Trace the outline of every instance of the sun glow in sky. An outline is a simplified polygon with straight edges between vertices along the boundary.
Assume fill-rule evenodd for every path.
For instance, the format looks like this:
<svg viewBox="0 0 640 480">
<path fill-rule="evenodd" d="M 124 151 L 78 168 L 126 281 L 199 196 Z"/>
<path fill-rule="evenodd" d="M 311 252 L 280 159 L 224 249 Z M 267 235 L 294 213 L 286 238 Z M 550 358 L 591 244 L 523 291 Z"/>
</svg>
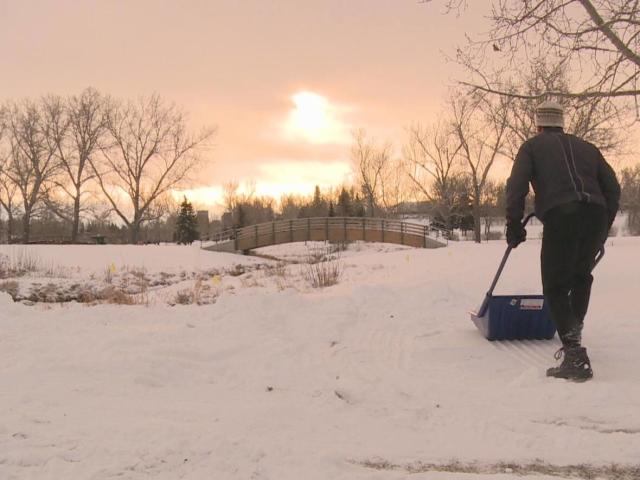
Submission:
<svg viewBox="0 0 640 480">
<path fill-rule="evenodd" d="M 284 135 L 286 140 L 294 142 L 304 141 L 314 144 L 325 144 L 329 143 L 342 144 L 349 141 L 349 128 L 341 119 L 341 109 L 330 103 L 327 98 L 316 93 L 302 90 L 291 97 L 294 107 L 290 112 L 284 127 Z"/>
<path fill-rule="evenodd" d="M 327 112 L 327 107 L 328 103 L 327 99 L 319 95 L 309 92 L 301 92 L 292 97 L 294 103 L 296 107 L 292 115 L 292 119 L 295 125 L 302 130 L 311 133 L 326 129 L 329 123 Z"/>
</svg>

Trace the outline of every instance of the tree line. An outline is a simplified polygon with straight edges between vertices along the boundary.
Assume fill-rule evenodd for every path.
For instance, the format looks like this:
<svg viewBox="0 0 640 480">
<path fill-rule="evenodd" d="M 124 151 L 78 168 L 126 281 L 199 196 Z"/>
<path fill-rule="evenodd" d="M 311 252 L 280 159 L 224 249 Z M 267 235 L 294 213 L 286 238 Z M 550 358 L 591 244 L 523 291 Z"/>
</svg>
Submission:
<svg viewBox="0 0 640 480">
<path fill-rule="evenodd" d="M 308 197 L 298 195 L 284 194 L 279 199 L 257 196 L 251 189 L 245 193 L 240 193 L 238 182 L 231 182 L 224 185 L 224 212 L 221 222 L 221 229 L 239 228 L 250 225 L 278 220 L 283 220 L 314 217 L 366 217 L 366 209 L 363 197 L 353 185 L 347 185 L 322 191 L 320 186 L 315 186 L 313 195 Z"/>
<path fill-rule="evenodd" d="M 121 242 L 172 241 L 179 215 L 172 191 L 189 187 L 198 168 L 207 160 L 208 146 L 216 130 L 210 128 L 191 133 L 185 112 L 156 95 L 134 99 L 116 99 L 88 88 L 79 94 L 65 97 L 49 95 L 35 100 L 6 102 L 0 106 L 0 206 L 8 219 L 5 223 L 10 239 L 26 242 L 47 236 L 77 242 L 83 232 L 104 235 Z M 447 230 L 455 228 L 473 231 L 474 239 L 488 238 L 492 219 L 504 215 L 504 182 L 496 179 L 496 164 L 505 159 L 513 159 L 520 144 L 535 133 L 536 92 L 571 88 L 565 71 L 534 62 L 529 71 L 523 72 L 519 88 L 527 87 L 533 98 L 508 97 L 472 89 L 452 90 L 435 122 L 427 124 L 415 123 L 407 127 L 404 144 L 395 151 L 390 142 L 380 142 L 360 130 L 354 132 L 350 153 L 352 183 L 322 191 L 318 186 L 311 197 L 284 195 L 279 199 L 256 196 L 253 188 L 242 194 L 237 181 L 224 184 L 223 214 L 219 229 L 237 227 L 274 220 L 320 216 L 398 216 L 410 213 L 428 214 L 436 225 Z M 606 154 L 617 153 L 625 147 L 619 126 L 621 114 L 599 98 L 583 99 L 562 98 L 567 114 L 567 130 L 597 144 Z M 640 166 L 618 172 L 623 188 L 622 208 L 627 211 L 630 231 L 640 234 Z"/>
<path fill-rule="evenodd" d="M 89 88 L 79 94 L 70 96 L 48 95 L 40 98 L 6 102 L 0 105 L 0 204 L 7 216 L 8 237 L 30 242 L 34 220 L 53 216 L 69 227 L 65 233 L 71 242 L 76 242 L 84 220 L 109 223 L 114 215 L 126 231 L 130 242 L 137 244 L 142 226 L 163 217 L 171 201 L 171 191 L 186 186 L 203 161 L 208 143 L 215 133 L 214 128 L 205 128 L 197 132 L 189 131 L 187 117 L 183 110 L 155 95 L 133 99 L 118 99 Z M 19 232 L 13 231 L 18 216 L 21 224 Z"/>
</svg>

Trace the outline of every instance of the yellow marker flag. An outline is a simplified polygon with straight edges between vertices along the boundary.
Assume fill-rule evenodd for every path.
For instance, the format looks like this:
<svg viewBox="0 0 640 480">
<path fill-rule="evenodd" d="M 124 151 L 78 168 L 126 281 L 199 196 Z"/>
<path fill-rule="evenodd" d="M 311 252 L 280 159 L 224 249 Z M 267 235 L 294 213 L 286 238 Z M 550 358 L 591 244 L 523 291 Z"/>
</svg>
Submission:
<svg viewBox="0 0 640 480">
<path fill-rule="evenodd" d="M 221 279 L 219 275 L 214 275 L 211 279 L 212 283 L 215 285 L 219 285 L 221 283 Z"/>
<path fill-rule="evenodd" d="M 116 271 L 116 266 L 114 262 L 112 262 L 109 267 L 109 271 L 112 273 L 115 273 Z"/>
</svg>

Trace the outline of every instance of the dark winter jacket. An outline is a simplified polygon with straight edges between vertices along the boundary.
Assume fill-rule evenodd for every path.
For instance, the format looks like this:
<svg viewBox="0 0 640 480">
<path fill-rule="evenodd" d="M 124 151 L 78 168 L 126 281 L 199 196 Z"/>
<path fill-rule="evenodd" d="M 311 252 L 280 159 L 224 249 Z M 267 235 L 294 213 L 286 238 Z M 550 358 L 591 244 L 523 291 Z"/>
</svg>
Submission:
<svg viewBox="0 0 640 480">
<path fill-rule="evenodd" d="M 507 221 L 520 221 L 523 216 L 526 196 L 531 182 L 535 195 L 535 212 L 537 217 L 544 221 L 544 216 L 552 207 L 576 201 L 598 204 L 607 208 L 610 226 L 618 210 L 620 195 L 620 187 L 614 171 L 594 145 L 575 136 L 554 128 L 546 129 L 523 144 L 516 157 L 506 187 Z"/>
</svg>

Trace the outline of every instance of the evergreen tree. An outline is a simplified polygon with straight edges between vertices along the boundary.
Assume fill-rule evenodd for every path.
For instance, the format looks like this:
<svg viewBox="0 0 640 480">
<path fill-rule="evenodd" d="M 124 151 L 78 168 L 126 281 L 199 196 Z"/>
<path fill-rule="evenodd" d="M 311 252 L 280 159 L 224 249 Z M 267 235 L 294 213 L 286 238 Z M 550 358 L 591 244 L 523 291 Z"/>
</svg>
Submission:
<svg viewBox="0 0 640 480">
<path fill-rule="evenodd" d="M 343 187 L 340 193 L 338 201 L 338 211 L 340 215 L 344 217 L 349 217 L 353 215 L 353 210 L 351 196 L 349 192 Z"/>
<path fill-rule="evenodd" d="M 328 216 L 331 217 L 335 217 L 335 212 L 333 204 L 332 200 L 331 202 L 330 200 L 329 205 Z"/>
<path fill-rule="evenodd" d="M 177 243 L 182 244 L 190 244 L 199 237 L 198 233 L 197 218 L 191 203 L 185 197 L 181 204 L 176 225 L 176 233 L 175 235 Z"/>
<path fill-rule="evenodd" d="M 310 216 L 315 217 L 323 217 L 328 216 L 328 207 L 327 203 L 323 197 L 320 190 L 319 186 L 316 185 L 314 191 L 313 202 L 312 200 Z"/>
<path fill-rule="evenodd" d="M 320 189 L 320 188 L 317 184 L 314 189 L 313 206 L 317 206 L 321 205 L 322 201 L 322 195 Z"/>
<path fill-rule="evenodd" d="M 366 215 L 366 211 L 364 203 L 362 199 L 359 195 L 356 195 L 354 205 L 354 216 L 359 217 L 365 217 Z"/>
</svg>

